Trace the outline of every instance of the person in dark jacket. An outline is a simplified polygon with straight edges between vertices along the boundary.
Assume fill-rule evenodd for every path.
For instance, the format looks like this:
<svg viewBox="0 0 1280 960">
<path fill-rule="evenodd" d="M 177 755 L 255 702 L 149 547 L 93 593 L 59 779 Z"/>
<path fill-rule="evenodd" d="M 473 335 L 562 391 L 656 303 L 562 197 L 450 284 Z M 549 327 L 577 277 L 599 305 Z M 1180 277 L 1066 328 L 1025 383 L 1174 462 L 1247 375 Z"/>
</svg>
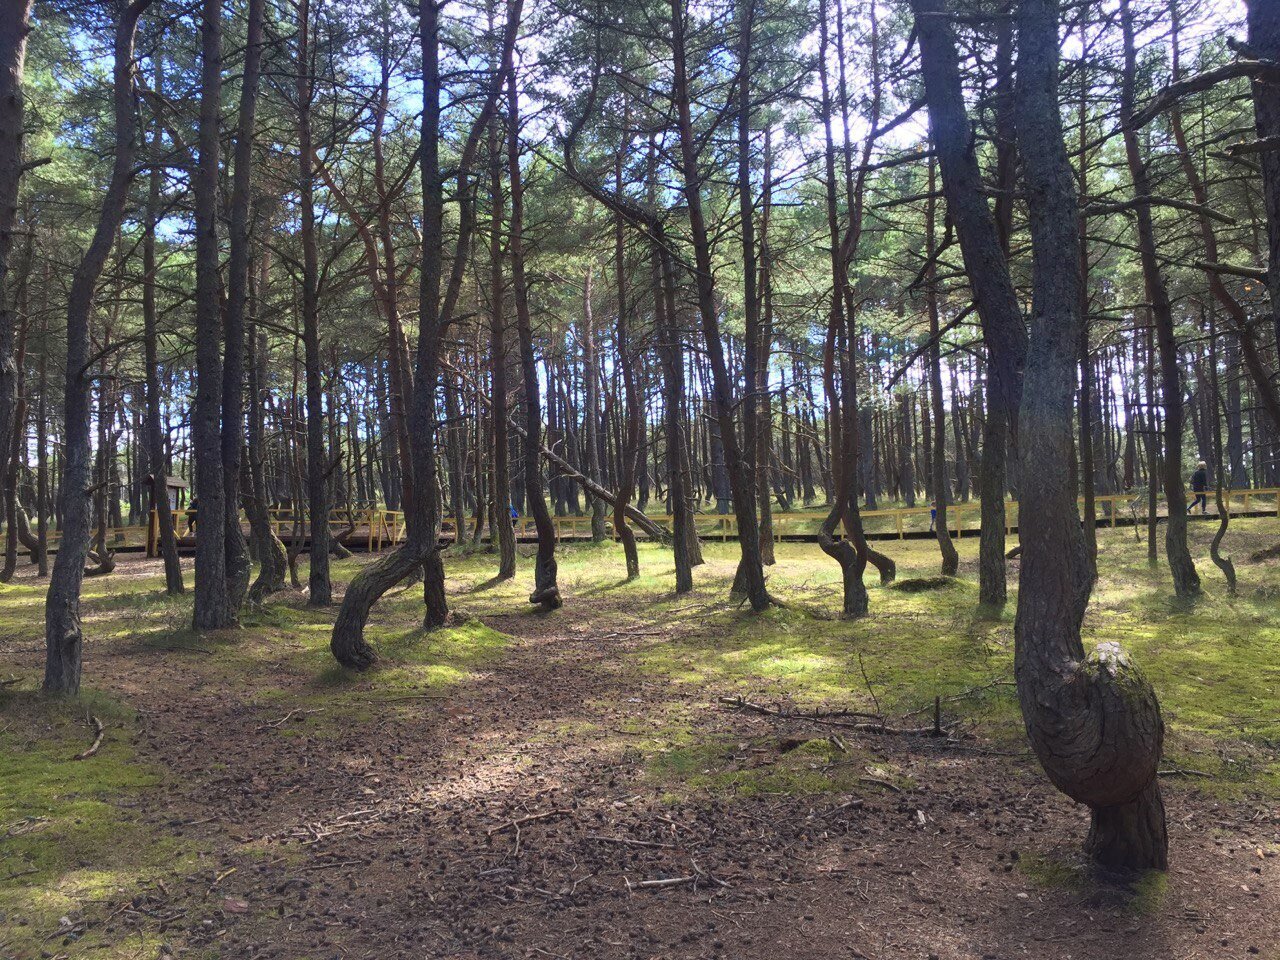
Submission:
<svg viewBox="0 0 1280 960">
<path fill-rule="evenodd" d="M 1192 502 L 1188 507 L 1188 514 L 1192 513 L 1197 504 L 1201 505 L 1202 514 L 1207 514 L 1207 497 L 1208 483 L 1207 466 L 1204 461 L 1200 461 L 1196 470 L 1193 474 L 1191 480 L 1192 490 L 1195 496 Z"/>
</svg>

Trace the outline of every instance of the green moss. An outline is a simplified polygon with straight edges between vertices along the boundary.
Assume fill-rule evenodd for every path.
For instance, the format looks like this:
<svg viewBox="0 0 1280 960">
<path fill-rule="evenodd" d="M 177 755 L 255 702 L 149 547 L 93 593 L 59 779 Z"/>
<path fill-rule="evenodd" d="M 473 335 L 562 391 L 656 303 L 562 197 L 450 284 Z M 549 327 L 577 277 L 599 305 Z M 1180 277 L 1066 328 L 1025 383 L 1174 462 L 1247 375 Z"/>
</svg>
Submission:
<svg viewBox="0 0 1280 960">
<path fill-rule="evenodd" d="M 1143 872 L 1131 885 L 1128 907 L 1132 912 L 1142 916 L 1152 916 L 1159 912 L 1164 902 L 1168 889 L 1168 875 L 1161 871 L 1149 870 Z"/>
<path fill-rule="evenodd" d="M 855 751 L 846 753 L 824 737 L 801 742 L 759 739 L 748 742 L 717 740 L 656 752 L 648 758 L 647 775 L 666 790 L 666 795 L 672 798 L 685 797 L 702 790 L 723 798 L 781 794 L 800 795 L 859 792 L 868 789 L 865 771 L 871 757 Z"/>
<path fill-rule="evenodd" d="M 1084 889 L 1088 881 L 1088 871 L 1082 861 L 1066 861 L 1053 856 L 1037 853 L 1021 854 L 1017 862 L 1019 871 L 1035 884 L 1044 888 L 1078 890 Z"/>
<path fill-rule="evenodd" d="M 0 707 L 10 721 L 0 733 L 0 925 L 6 950 L 15 957 L 35 957 L 47 946 L 47 934 L 58 929 L 61 916 L 78 916 L 92 904 L 125 897 L 151 879 L 191 865 L 196 854 L 186 841 L 159 833 L 154 826 L 134 817 L 125 805 L 161 783 L 161 771 L 138 761 L 128 742 L 128 713 L 102 696 L 88 694 L 80 703 L 43 701 L 30 694 L 11 694 L 0 699 Z M 103 743 L 95 755 L 79 762 L 73 759 L 93 738 L 84 716 L 97 715 L 106 727 Z M 91 928 L 75 945 L 84 950 L 102 944 Z M 95 951 L 94 956 L 115 957 L 118 953 Z"/>
</svg>

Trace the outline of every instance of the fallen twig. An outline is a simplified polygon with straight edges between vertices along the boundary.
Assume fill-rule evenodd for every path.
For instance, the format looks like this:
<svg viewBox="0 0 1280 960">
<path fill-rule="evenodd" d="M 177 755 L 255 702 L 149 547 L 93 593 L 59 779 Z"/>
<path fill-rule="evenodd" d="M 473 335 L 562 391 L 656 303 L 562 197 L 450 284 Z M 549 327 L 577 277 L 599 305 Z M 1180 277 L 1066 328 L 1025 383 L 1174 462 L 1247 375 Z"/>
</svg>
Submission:
<svg viewBox="0 0 1280 960">
<path fill-rule="evenodd" d="M 694 861 L 692 865 L 695 872 L 687 876 L 640 881 L 633 885 L 628 878 L 623 877 L 629 893 L 632 888 L 641 889 L 646 888 L 650 889 L 672 887 L 690 883 L 696 887 L 699 881 L 708 881 L 724 888 L 729 888 L 730 884 L 705 871 Z"/>
<path fill-rule="evenodd" d="M 353 866 L 361 866 L 366 865 L 369 861 L 359 860 L 346 860 L 313 864 L 299 867 L 295 872 L 307 872 L 328 869 L 332 869 Z"/>
<path fill-rule="evenodd" d="M 846 810 L 860 808 L 865 805 L 865 800 L 859 798 L 847 801 L 819 815 L 822 819 Z"/>
<path fill-rule="evenodd" d="M 650 880 L 640 881 L 633 885 L 637 888 L 654 888 L 669 887 L 697 881 L 699 877 L 696 873 L 682 877 Z"/>
<path fill-rule="evenodd" d="M 212 894 L 213 890 L 219 886 L 223 880 L 238 870 L 238 867 L 232 867 L 218 874 L 208 889 L 206 896 Z"/>
<path fill-rule="evenodd" d="M 969 698 L 977 694 L 997 687 L 1006 686 L 1013 687 L 1017 685 L 1014 681 L 1002 680 L 996 680 L 989 683 L 971 688 L 954 695 L 940 698 L 936 702 L 945 703 L 950 703 Z M 903 719 L 919 715 L 931 710 L 935 709 L 935 704 L 931 703 L 902 715 Z"/>
<path fill-rule="evenodd" d="M 880 786 L 896 793 L 901 793 L 903 789 L 890 781 L 871 776 L 859 776 L 858 781 L 866 783 Z"/>
<path fill-rule="evenodd" d="M 557 809 L 516 819 L 488 830 L 487 837 L 512 829 L 518 829 L 526 823 L 572 814 L 572 810 L 566 809 Z"/>
<path fill-rule="evenodd" d="M 84 760 L 89 758 L 97 753 L 104 739 L 105 728 L 102 722 L 94 715 L 90 715 L 90 719 L 95 729 L 95 738 L 92 744 L 88 749 L 77 755 L 72 759 L 76 760 Z"/>
<path fill-rule="evenodd" d="M 296 715 L 305 715 L 319 713 L 323 712 L 323 709 L 304 710 L 300 708 L 295 708 L 276 720 L 266 723 L 255 728 L 255 732 L 261 732 L 267 729 L 273 728 L 277 728 L 281 726 Z"/>
<path fill-rule="evenodd" d="M 1181 768 L 1170 768 L 1158 770 L 1158 776 L 1186 776 L 1212 779 L 1216 776 L 1211 773 L 1193 769 Z"/>
<path fill-rule="evenodd" d="M 934 737 L 939 735 L 934 726 L 907 728 L 890 727 L 882 718 L 870 721 L 846 722 L 816 713 L 790 712 L 767 707 L 747 701 L 740 697 L 719 697 L 720 702 L 753 712 L 784 719 L 805 721 L 830 726 L 867 732 L 897 735 Z M 942 731 L 956 726 L 955 722 L 942 726 Z"/>
<path fill-rule="evenodd" d="M 621 837 L 617 837 L 602 835 L 588 835 L 585 839 L 601 842 L 607 842 L 644 847 L 661 848 L 674 848 L 675 844 L 641 840 Z"/>
</svg>

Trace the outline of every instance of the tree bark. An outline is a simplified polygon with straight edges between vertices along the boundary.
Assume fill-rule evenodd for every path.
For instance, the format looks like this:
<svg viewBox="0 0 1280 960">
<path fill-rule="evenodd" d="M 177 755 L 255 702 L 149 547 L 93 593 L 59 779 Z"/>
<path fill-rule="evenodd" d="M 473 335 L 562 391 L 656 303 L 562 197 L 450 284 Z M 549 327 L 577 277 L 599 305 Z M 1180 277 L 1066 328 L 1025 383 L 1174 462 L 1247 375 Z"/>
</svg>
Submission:
<svg viewBox="0 0 1280 960">
<path fill-rule="evenodd" d="M 135 163 L 137 122 L 132 79 L 134 39 L 139 16 L 148 8 L 152 0 L 134 0 L 118 14 L 113 43 L 113 104 L 116 150 L 112 171 L 92 239 L 73 276 L 67 306 L 67 342 L 62 469 L 59 503 L 62 539 L 55 560 L 45 607 L 46 659 L 43 690 L 51 695 L 74 695 L 80 691 L 83 636 L 79 611 L 80 593 L 89 541 L 89 504 L 87 495 L 90 473 L 89 323 L 95 288 L 122 218 Z"/>
<path fill-rule="evenodd" d="M 229 253 L 226 308 L 224 318 L 224 351 L 221 450 L 224 483 L 227 601 L 232 617 L 237 617 L 249 587 L 250 563 L 246 541 L 239 520 L 241 504 L 241 460 L 245 437 L 245 316 L 249 282 L 251 183 L 256 111 L 261 70 L 265 0 L 248 0 L 247 29 L 238 122 L 234 151 L 234 171 L 230 202 Z"/>
<path fill-rule="evenodd" d="M 507 152 L 511 205 L 509 247 L 524 391 L 525 430 L 524 434 L 523 467 L 526 499 L 534 520 L 538 538 L 537 554 L 535 562 L 535 588 L 528 601 L 545 609 L 556 609 L 562 605 L 557 579 L 557 564 L 555 556 L 556 532 L 545 498 L 539 453 L 542 447 L 542 413 L 526 281 L 523 236 L 524 213 L 522 172 L 520 166 L 520 134 L 519 95 L 515 69 L 507 75 Z"/>
<path fill-rule="evenodd" d="M 1101 866 L 1126 870 L 1167 868 L 1167 837 L 1157 775 L 1164 731 L 1158 703 L 1150 684 L 1114 644 L 1104 644 L 1086 658 L 1079 632 L 1093 582 L 1071 477 L 1076 362 L 1081 326 L 1078 258 L 1064 255 L 1078 244 L 1076 195 L 1064 142 L 1057 93 L 1059 43 L 1055 0 L 1021 0 L 1019 7 L 1018 137 L 1025 170 L 1033 250 L 1033 321 L 1021 405 L 1022 467 L 1020 497 L 1021 572 L 1015 633 L 1015 676 L 1030 743 L 1051 781 L 1064 793 L 1091 808 L 1094 819 L 1085 848 Z"/>
<path fill-rule="evenodd" d="M 584 281 L 582 338 L 583 388 L 583 439 L 585 450 L 585 475 L 595 482 L 601 482 L 598 429 L 600 423 L 599 376 L 596 353 L 595 326 L 592 302 L 592 288 L 593 272 L 589 264 Z M 605 539 L 605 504 L 592 497 L 591 506 L 592 513 L 591 530 L 593 542 L 600 543 Z"/>
<path fill-rule="evenodd" d="M 151 476 L 151 509 L 156 517 L 160 555 L 163 561 L 167 594 L 174 595 L 185 591 L 168 489 L 167 460 L 161 422 L 161 392 L 159 372 L 156 295 L 157 277 L 156 248 L 156 224 L 160 211 L 162 170 L 154 165 L 149 174 L 144 226 L 143 255 L 144 384 L 146 445 Z M 152 125 L 149 145 L 154 161 L 162 148 L 159 120 Z M 162 92 L 164 80 L 164 56 L 158 48 L 155 57 L 155 89 Z"/>
<path fill-rule="evenodd" d="M 512 579 L 516 572 L 516 549 L 511 513 L 510 445 L 507 426 L 509 408 L 506 349 L 505 288 L 502 270 L 503 196 L 501 179 L 502 163 L 498 123 L 491 121 L 488 139 L 491 212 L 489 278 L 489 359 L 492 407 L 491 412 L 490 441 L 492 483 L 490 520 L 491 542 L 499 551 L 498 580 Z"/>
<path fill-rule="evenodd" d="M 1195 596 L 1200 590 L 1200 582 L 1187 544 L 1187 506 L 1182 471 L 1182 448 L 1184 415 L 1181 373 L 1172 307 L 1157 258 L 1156 242 L 1149 198 L 1153 193 L 1132 120 L 1135 100 L 1136 54 L 1133 20 L 1128 0 L 1121 0 L 1120 17 L 1124 41 L 1124 67 L 1121 79 L 1120 119 L 1122 125 L 1126 159 L 1134 190 L 1138 243 L 1146 292 L 1156 333 L 1161 379 L 1161 401 L 1164 412 L 1162 482 L 1168 513 L 1165 529 L 1166 555 L 1177 596 L 1184 598 Z"/>
<path fill-rule="evenodd" d="M 965 107 L 954 37 L 943 0 L 913 0 L 932 139 L 937 154 L 947 203 L 975 297 L 987 352 L 987 419 L 981 476 L 980 604 L 999 609 L 1006 601 L 1005 543 L 1006 433 L 1017 456 L 1016 424 L 1028 339 L 1002 246 L 998 228 L 982 189 L 981 176 Z"/>
<path fill-rule="evenodd" d="M 1280 150 L 1271 149 L 1260 152 L 1258 159 L 1261 168 L 1268 244 L 1267 284 L 1270 295 L 1274 342 L 1280 348 Z M 1275 63 L 1280 61 L 1280 8 L 1271 0 L 1247 0 L 1247 42 L 1252 55 Z M 1280 82 L 1273 73 L 1259 74 L 1252 79 L 1255 132 L 1259 141 L 1274 141 L 1280 137 Z"/>
<path fill-rule="evenodd" d="M 941 575 L 954 577 L 958 571 L 959 556 L 950 534 L 947 508 L 951 499 L 950 481 L 946 470 L 946 442 L 945 413 L 942 395 L 941 354 L 941 333 L 935 261 L 936 256 L 933 161 L 929 161 L 929 199 L 926 205 L 926 255 L 928 262 L 924 279 L 930 336 L 928 354 L 929 393 L 933 450 L 932 473 L 935 518 L 934 531 L 941 553 Z"/>
<path fill-rule="evenodd" d="M 298 7 L 297 57 L 295 87 L 297 116 L 300 237 L 303 252 L 302 305 L 305 387 L 309 556 L 309 606 L 328 606 L 332 600 L 330 569 L 331 537 L 329 527 L 329 464 L 325 441 L 325 419 L 320 341 L 318 295 L 319 271 L 317 242 L 315 234 L 314 169 L 311 122 L 313 87 L 311 72 L 311 29 L 310 0 L 300 0 Z"/>
<path fill-rule="evenodd" d="M 231 608 L 226 572 L 226 501 L 221 449 L 221 426 L 223 383 L 222 345 L 225 333 L 220 308 L 220 261 L 217 222 L 220 151 L 220 113 L 222 46 L 222 4 L 217 0 L 203 0 L 201 91 L 197 166 L 192 183 L 196 228 L 196 350 L 197 384 L 192 426 L 195 478 L 195 501 L 197 505 L 194 622 L 195 630 L 228 628 L 235 623 L 236 611 Z"/>
<path fill-rule="evenodd" d="M 366 669 L 376 661 L 376 653 L 363 637 L 370 609 L 385 592 L 417 570 L 438 565 L 439 504 L 435 456 L 435 394 L 440 371 L 441 352 L 470 252 L 468 211 L 464 208 L 448 289 L 442 303 L 443 189 L 440 167 L 440 10 L 434 0 L 419 0 L 418 17 L 424 89 L 419 156 L 423 202 L 419 294 L 419 333 L 412 401 L 409 413 L 412 450 L 412 487 L 417 494 L 407 506 L 407 540 L 401 547 L 360 570 L 347 589 L 331 635 L 330 650 L 341 665 L 353 669 Z M 474 123 L 458 165 L 462 194 L 479 137 L 494 116 L 507 73 L 512 69 L 512 56 L 522 9 L 521 0 L 510 0 L 500 68 L 490 80 L 483 105 Z M 424 589 L 443 583 L 443 578 L 428 572 Z"/>
<path fill-rule="evenodd" d="M 8 482 L 6 476 L 12 435 L 16 430 L 14 423 L 18 389 L 18 375 L 14 358 L 16 311 L 10 302 L 11 274 L 14 228 L 17 220 L 19 184 L 23 169 L 24 115 L 23 79 L 27 38 L 30 32 L 31 0 L 13 0 L 0 23 L 0 479 L 7 488 Z M 24 268 L 29 271 L 32 265 L 29 261 Z"/>
<path fill-rule="evenodd" d="M 767 591 L 760 554 L 758 525 L 754 499 L 754 476 L 750 459 L 744 456 L 733 421 L 733 393 L 717 311 L 709 235 L 703 211 L 701 192 L 703 184 L 699 168 L 686 60 L 685 31 L 686 8 L 684 0 L 670 0 L 674 72 L 672 94 L 676 109 L 680 149 L 680 166 L 695 256 L 695 284 L 699 314 L 707 356 L 711 370 L 715 414 L 725 455 L 737 524 L 741 557 L 735 584 L 741 586 L 753 610 L 759 612 L 771 606 L 773 602 Z"/>
</svg>

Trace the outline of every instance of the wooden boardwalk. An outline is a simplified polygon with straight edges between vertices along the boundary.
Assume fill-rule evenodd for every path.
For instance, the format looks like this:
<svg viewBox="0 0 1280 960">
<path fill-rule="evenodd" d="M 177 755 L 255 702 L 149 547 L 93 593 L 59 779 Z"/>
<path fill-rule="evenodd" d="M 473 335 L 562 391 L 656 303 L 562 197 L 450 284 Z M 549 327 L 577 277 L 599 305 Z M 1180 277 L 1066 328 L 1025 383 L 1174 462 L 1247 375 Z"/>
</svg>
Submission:
<svg viewBox="0 0 1280 960">
<path fill-rule="evenodd" d="M 352 552 L 382 552 L 403 541 L 405 534 L 403 512 L 373 509 L 347 510 L 333 510 L 329 526 L 332 539 Z M 931 538 L 929 505 L 860 511 L 868 540 Z M 1147 523 L 1146 495 L 1111 494 L 1095 497 L 1099 527 L 1128 527 Z M 814 542 L 827 511 L 807 510 L 773 512 L 775 541 Z M 1232 517 L 1280 517 L 1280 487 L 1231 491 L 1227 506 Z M 153 553 L 158 530 L 154 515 L 150 526 L 129 526 L 110 529 L 107 540 L 110 551 Z M 272 524 L 286 548 L 306 550 L 310 543 L 310 527 L 305 521 L 295 522 L 290 510 L 272 511 Z M 725 542 L 737 539 L 737 524 L 732 514 L 702 514 L 695 516 L 698 533 L 703 540 Z M 977 500 L 948 506 L 948 526 L 955 537 L 977 536 L 980 523 L 980 504 Z M 582 542 L 591 540 L 591 516 L 553 517 L 559 542 Z M 178 510 L 173 515 L 180 553 L 189 554 L 195 550 L 195 531 L 188 531 L 188 514 Z M 531 518 L 520 518 L 515 521 L 516 542 L 531 543 L 537 539 Z M 1007 533 L 1017 534 L 1018 503 L 1006 502 Z M 452 518 L 442 523 L 441 545 L 457 542 Z M 1208 515 L 1193 514 L 1195 521 L 1217 519 L 1211 495 Z M 670 530 L 672 517 L 652 514 L 654 522 Z M 463 528 L 461 540 L 472 540 L 474 519 Z M 50 533 L 50 551 L 57 550 L 58 533 Z M 632 527 L 638 539 L 647 539 L 645 531 Z M 606 536 L 613 536 L 611 517 L 606 523 Z M 488 530 L 482 532 L 481 542 L 488 542 Z M 1168 514 L 1158 509 L 1158 521 Z"/>
</svg>

